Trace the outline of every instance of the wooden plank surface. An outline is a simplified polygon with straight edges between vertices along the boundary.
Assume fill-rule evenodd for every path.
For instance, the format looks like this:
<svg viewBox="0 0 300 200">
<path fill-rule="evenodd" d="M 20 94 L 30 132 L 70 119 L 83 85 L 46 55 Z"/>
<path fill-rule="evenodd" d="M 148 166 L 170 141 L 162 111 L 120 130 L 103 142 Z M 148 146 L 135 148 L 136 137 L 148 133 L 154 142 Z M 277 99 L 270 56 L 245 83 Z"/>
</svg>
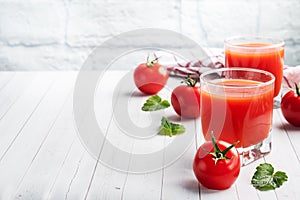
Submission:
<svg viewBox="0 0 300 200">
<path fill-rule="evenodd" d="M 73 89 L 77 72 L 0 72 L 0 199 L 124 199 L 128 200 L 141 199 L 178 199 L 182 200 L 187 199 L 203 200 L 216 199 L 300 199 L 300 133 L 300 129 L 289 125 L 282 116 L 280 109 L 274 110 L 274 116 L 272 152 L 263 158 L 249 165 L 242 168 L 239 178 L 233 186 L 227 190 L 221 191 L 208 190 L 197 183 L 192 170 L 192 164 L 195 152 L 203 141 L 199 119 L 183 122 L 194 139 L 185 152 L 173 164 L 154 171 L 137 174 L 130 172 L 137 167 L 133 155 L 140 154 L 146 155 L 165 148 L 172 143 L 172 138 L 157 136 L 150 139 L 141 139 L 124 134 L 114 117 L 112 100 L 118 81 L 124 76 L 124 72 L 115 71 L 106 73 L 99 85 L 95 94 L 95 110 L 102 110 L 96 115 L 99 125 L 106 135 L 102 150 L 98 156 L 109 156 L 113 162 L 118 158 L 117 152 L 109 149 L 108 142 L 113 143 L 115 147 L 128 152 L 129 156 L 125 164 L 129 172 L 116 170 L 111 166 L 106 166 L 97 161 L 87 150 L 78 135 L 73 117 Z M 278 170 L 286 171 L 289 177 L 289 181 L 276 191 L 262 192 L 258 191 L 252 187 L 250 181 L 257 165 L 264 162 L 270 162 Z M 115 103 L 122 105 L 123 101 L 128 101 L 128 116 L 138 127 L 146 127 L 151 124 L 151 120 L 158 120 L 161 115 L 165 115 L 176 121 L 175 113 L 171 108 L 164 112 L 151 116 L 140 111 L 140 107 L 147 97 L 138 95 L 138 91 L 130 91 L 130 96 L 123 96 L 117 93 L 118 99 Z M 165 166 L 167 152 L 165 152 L 156 159 Z M 162 97 L 169 100 L 170 89 L 160 92 Z M 104 84 L 108 81 L 115 84 Z"/>
</svg>

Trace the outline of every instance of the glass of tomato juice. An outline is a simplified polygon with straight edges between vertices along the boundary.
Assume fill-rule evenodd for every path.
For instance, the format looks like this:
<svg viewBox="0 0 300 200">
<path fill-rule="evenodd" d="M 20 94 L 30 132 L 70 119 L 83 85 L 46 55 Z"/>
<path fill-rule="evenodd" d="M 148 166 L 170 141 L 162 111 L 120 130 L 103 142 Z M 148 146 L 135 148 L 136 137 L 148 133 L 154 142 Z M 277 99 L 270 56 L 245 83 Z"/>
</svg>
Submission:
<svg viewBox="0 0 300 200">
<path fill-rule="evenodd" d="M 282 81 L 283 72 L 284 54 L 284 41 L 280 39 L 264 37 L 254 36 L 237 36 L 225 39 L 225 67 L 246 67 L 264 70 L 272 73 L 275 77 L 275 88 L 274 92 L 275 102 L 275 107 L 280 107 L 280 92 Z"/>
<path fill-rule="evenodd" d="M 202 130 L 205 140 L 211 140 L 212 132 L 216 139 L 223 140 L 232 144 L 239 141 L 236 146 L 242 158 L 242 165 L 245 165 L 263 156 L 271 151 L 271 130 L 272 120 L 275 77 L 272 73 L 262 70 L 247 68 L 226 68 L 210 70 L 200 75 L 201 93 L 200 110 Z"/>
</svg>

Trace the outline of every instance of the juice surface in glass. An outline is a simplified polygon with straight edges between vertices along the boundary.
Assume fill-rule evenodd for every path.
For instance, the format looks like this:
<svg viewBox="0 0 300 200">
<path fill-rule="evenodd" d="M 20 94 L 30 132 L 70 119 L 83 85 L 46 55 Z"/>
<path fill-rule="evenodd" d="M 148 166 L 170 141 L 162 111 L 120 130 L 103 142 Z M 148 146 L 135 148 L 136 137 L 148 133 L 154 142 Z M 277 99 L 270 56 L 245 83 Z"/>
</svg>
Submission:
<svg viewBox="0 0 300 200">
<path fill-rule="evenodd" d="M 257 144 L 267 138 L 269 134 L 272 122 L 273 101 L 274 93 L 273 88 L 256 88 L 255 90 L 243 89 L 242 87 L 252 86 L 262 83 L 257 81 L 238 79 L 227 79 L 219 82 L 218 84 L 226 86 L 236 86 L 238 87 L 225 88 L 222 93 L 215 91 L 217 92 L 208 91 L 205 87 L 201 89 L 201 118 L 202 130 L 206 140 L 211 140 L 211 131 L 216 132 L 216 127 L 222 127 L 218 129 L 217 137 L 232 144 L 237 141 L 239 141 L 237 147 L 248 147 Z"/>
<path fill-rule="evenodd" d="M 264 70 L 272 73 L 275 77 L 275 87 L 274 96 L 277 96 L 279 93 L 282 81 L 283 72 L 283 68 L 284 50 L 283 46 L 277 46 L 273 47 L 273 44 L 263 43 L 247 43 L 243 44 L 237 44 L 232 47 L 225 47 L 225 65 L 228 67 L 241 67 L 254 68 Z"/>
</svg>

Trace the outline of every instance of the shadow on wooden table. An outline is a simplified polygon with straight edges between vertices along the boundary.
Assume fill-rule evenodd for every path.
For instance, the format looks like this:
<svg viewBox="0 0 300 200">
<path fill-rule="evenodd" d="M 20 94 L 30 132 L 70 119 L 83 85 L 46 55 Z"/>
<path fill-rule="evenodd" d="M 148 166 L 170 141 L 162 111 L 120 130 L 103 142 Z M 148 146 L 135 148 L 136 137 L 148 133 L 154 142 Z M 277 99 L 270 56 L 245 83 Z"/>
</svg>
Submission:
<svg viewBox="0 0 300 200">
<path fill-rule="evenodd" d="M 276 128 L 281 129 L 279 130 L 287 131 L 289 134 L 294 133 L 300 134 L 300 127 L 297 127 L 292 125 L 287 122 L 283 122 L 281 123 L 276 125 Z"/>
<path fill-rule="evenodd" d="M 182 184 L 184 188 L 192 192 L 199 193 L 199 187 L 200 187 L 197 180 L 195 179 L 191 179 L 189 180 L 185 180 Z"/>
</svg>

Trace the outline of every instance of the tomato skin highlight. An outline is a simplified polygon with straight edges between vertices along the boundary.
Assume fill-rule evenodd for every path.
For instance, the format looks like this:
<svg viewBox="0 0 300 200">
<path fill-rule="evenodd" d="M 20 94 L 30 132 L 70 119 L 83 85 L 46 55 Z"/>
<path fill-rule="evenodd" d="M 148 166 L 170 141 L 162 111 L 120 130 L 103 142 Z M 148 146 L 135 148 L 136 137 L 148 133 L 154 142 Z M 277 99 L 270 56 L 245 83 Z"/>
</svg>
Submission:
<svg viewBox="0 0 300 200">
<path fill-rule="evenodd" d="M 196 118 L 200 116 L 200 88 L 197 86 L 192 87 L 187 85 L 180 85 L 174 89 L 171 95 L 171 103 L 175 111 L 178 115 L 183 117 L 186 118 Z"/>
<path fill-rule="evenodd" d="M 292 125 L 298 127 L 300 127 L 300 96 L 299 96 L 293 91 L 288 91 L 283 97 L 281 101 L 281 110 L 283 115 L 288 122 Z"/>
<path fill-rule="evenodd" d="M 154 63 L 153 66 L 148 66 L 147 63 L 142 63 L 135 69 L 134 74 L 134 81 L 137 88 L 143 93 L 152 95 L 153 94 L 157 94 L 166 84 L 169 76 L 167 70 L 162 66 L 158 63 Z"/>
<path fill-rule="evenodd" d="M 238 152 L 236 148 L 233 148 L 228 151 L 226 155 L 229 159 L 224 159 L 218 160 L 215 164 L 215 159 L 213 155 L 210 154 L 206 151 L 213 152 L 213 145 L 211 141 L 207 141 L 198 149 L 194 159 L 193 166 L 194 173 L 198 181 L 205 187 L 211 189 L 220 190 L 224 190 L 229 188 L 237 179 L 240 172 L 240 157 Z M 222 151 L 226 149 L 230 144 L 226 142 L 222 141 L 217 141 L 217 144 Z"/>
</svg>

